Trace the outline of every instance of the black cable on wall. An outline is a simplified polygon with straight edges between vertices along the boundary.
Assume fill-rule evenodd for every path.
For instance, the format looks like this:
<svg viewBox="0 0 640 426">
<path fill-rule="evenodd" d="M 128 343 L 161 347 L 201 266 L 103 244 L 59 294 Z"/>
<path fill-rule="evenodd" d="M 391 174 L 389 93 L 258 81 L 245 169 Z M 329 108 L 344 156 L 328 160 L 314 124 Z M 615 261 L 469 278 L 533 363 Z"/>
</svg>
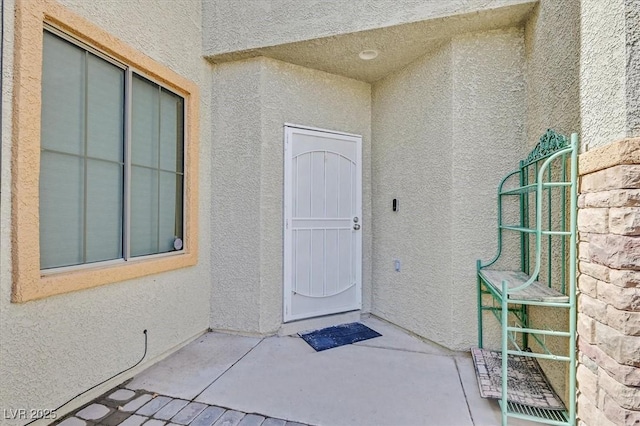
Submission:
<svg viewBox="0 0 640 426">
<path fill-rule="evenodd" d="M 145 358 L 147 353 L 148 345 L 148 340 L 147 329 L 143 330 L 144 336 L 144 352 L 140 360 L 130 367 L 117 373 L 110 377 L 95 385 L 90 388 L 83 391 L 62 404 L 53 410 L 53 412 L 57 412 L 61 408 L 66 405 L 70 402 L 92 390 L 101 385 L 126 372 L 134 368 L 140 364 Z M 38 417 L 27 423 L 23 426 L 27 426 L 45 417 Z"/>
</svg>

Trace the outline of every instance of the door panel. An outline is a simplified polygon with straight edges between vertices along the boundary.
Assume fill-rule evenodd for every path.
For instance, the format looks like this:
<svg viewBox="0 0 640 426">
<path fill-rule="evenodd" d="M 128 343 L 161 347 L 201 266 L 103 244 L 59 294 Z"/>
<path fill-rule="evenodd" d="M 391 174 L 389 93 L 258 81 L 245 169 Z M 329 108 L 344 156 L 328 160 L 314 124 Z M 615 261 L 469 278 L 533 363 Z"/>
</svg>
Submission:
<svg viewBox="0 0 640 426">
<path fill-rule="evenodd" d="M 284 316 L 287 321 L 357 309 L 361 308 L 361 228 L 362 224 L 361 199 L 361 137 L 287 126 L 285 130 L 285 231 Z"/>
</svg>

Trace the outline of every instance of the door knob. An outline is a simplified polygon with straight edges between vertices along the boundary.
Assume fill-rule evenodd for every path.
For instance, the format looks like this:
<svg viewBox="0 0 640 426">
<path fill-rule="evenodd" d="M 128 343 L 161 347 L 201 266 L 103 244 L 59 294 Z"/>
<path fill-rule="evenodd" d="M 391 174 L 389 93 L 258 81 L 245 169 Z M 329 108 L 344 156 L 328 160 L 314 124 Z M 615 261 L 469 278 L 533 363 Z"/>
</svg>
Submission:
<svg viewBox="0 0 640 426">
<path fill-rule="evenodd" d="M 358 230 L 360 229 L 360 225 L 356 223 L 357 224 L 354 224 L 353 228 L 354 230 Z"/>
</svg>

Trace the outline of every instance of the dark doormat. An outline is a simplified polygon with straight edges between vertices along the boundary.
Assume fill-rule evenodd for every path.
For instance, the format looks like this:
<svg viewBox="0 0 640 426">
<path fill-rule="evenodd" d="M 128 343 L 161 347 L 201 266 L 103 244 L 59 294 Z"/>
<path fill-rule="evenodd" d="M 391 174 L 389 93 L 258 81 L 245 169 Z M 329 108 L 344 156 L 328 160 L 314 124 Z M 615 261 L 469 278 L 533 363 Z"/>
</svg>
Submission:
<svg viewBox="0 0 640 426">
<path fill-rule="evenodd" d="M 321 351 L 381 336 L 381 334 L 360 323 L 352 323 L 329 327 L 305 333 L 299 333 L 299 336 L 307 342 L 312 347 L 317 351 Z"/>
</svg>

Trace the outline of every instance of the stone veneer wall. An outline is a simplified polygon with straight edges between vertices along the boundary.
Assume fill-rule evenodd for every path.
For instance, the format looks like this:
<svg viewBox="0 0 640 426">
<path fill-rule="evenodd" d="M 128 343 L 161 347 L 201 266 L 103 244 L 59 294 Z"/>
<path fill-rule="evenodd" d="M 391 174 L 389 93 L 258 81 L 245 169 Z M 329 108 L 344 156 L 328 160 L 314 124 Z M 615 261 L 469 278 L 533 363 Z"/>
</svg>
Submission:
<svg viewBox="0 0 640 426">
<path fill-rule="evenodd" d="M 578 202 L 579 259 L 578 334 L 578 416 L 580 425 L 595 426 L 624 425 L 640 425 L 640 139 L 626 139 L 586 152 L 580 156 L 580 194 Z"/>
</svg>

